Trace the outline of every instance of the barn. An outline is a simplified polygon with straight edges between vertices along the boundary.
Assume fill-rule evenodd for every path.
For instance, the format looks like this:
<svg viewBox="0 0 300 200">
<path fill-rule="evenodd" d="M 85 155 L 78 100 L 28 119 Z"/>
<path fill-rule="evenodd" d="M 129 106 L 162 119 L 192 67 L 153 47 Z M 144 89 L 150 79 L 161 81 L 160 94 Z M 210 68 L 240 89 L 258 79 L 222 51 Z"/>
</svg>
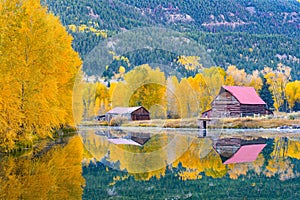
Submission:
<svg viewBox="0 0 300 200">
<path fill-rule="evenodd" d="M 106 113 L 105 117 L 106 119 L 106 121 L 110 121 L 112 118 L 117 117 L 124 117 L 131 121 L 142 120 L 150 120 L 150 115 L 149 111 L 142 106 L 137 106 L 139 107 L 116 107 Z"/>
<path fill-rule="evenodd" d="M 214 118 L 231 117 L 238 117 L 258 115 L 263 115 L 270 114 L 270 111 L 266 109 L 266 104 L 258 95 L 253 87 L 235 86 L 222 86 L 218 95 L 211 104 L 211 109 L 203 113 L 202 112 L 202 117 Z"/>
</svg>

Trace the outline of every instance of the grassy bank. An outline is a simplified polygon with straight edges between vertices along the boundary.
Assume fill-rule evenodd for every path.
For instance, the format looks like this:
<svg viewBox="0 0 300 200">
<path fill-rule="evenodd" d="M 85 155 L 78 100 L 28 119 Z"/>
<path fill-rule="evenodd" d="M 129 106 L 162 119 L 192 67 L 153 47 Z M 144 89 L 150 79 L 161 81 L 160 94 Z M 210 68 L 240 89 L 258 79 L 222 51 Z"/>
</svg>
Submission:
<svg viewBox="0 0 300 200">
<path fill-rule="evenodd" d="M 207 127 L 211 129 L 220 129 L 224 128 L 229 129 L 251 129 L 264 128 L 268 129 L 271 128 L 275 128 L 287 126 L 291 127 L 300 125 L 300 112 L 296 113 L 290 113 L 292 114 L 284 113 L 277 113 L 273 116 L 257 117 L 230 118 L 215 119 L 208 123 Z M 116 126 L 129 127 L 150 127 L 173 128 L 198 128 L 199 124 L 198 118 L 191 118 L 189 119 L 156 119 L 144 121 L 128 121 L 126 120 L 121 122 Z M 107 122 L 100 122 L 94 121 L 96 122 L 83 122 L 82 125 L 85 126 L 108 126 Z"/>
<path fill-rule="evenodd" d="M 13 155 L 17 157 L 22 155 L 31 153 L 34 151 L 38 151 L 47 147 L 47 148 L 62 142 L 61 141 L 65 138 L 68 138 L 77 134 L 77 129 L 74 127 L 67 127 L 53 131 L 52 136 L 53 137 L 48 137 L 40 139 L 38 138 L 34 138 L 33 140 L 29 141 L 25 140 L 18 142 L 16 142 L 15 147 L 11 149 L 4 148 L 0 149 L 0 153 L 5 154 L 9 154 Z"/>
<path fill-rule="evenodd" d="M 270 119 L 264 118 L 234 118 L 230 119 L 219 119 L 217 123 L 209 124 L 208 127 L 211 128 L 225 128 L 252 129 L 265 128 L 265 129 L 282 127 L 286 127 L 299 126 L 300 124 L 300 120 L 298 119 L 294 119 L 274 118 Z"/>
<path fill-rule="evenodd" d="M 132 127 L 153 127 L 172 128 L 198 128 L 197 118 L 192 118 L 190 119 L 158 119 L 143 121 L 131 121 L 124 124 L 121 126 Z"/>
</svg>

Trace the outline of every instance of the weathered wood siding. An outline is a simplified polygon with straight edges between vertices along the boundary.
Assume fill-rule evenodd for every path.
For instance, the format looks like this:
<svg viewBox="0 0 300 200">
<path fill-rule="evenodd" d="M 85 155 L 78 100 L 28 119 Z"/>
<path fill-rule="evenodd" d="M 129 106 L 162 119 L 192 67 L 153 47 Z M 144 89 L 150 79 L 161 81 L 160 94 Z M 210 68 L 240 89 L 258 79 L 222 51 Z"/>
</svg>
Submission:
<svg viewBox="0 0 300 200">
<path fill-rule="evenodd" d="M 255 114 L 259 114 L 264 115 L 266 114 L 266 110 L 265 105 L 255 104 L 242 104 L 230 93 L 222 89 L 219 94 L 212 103 L 212 106 L 211 117 L 215 118 L 230 117 L 252 116 Z"/>
<path fill-rule="evenodd" d="M 251 105 L 241 104 L 241 112 L 243 116 L 246 116 L 250 115 L 250 116 L 254 114 L 258 114 L 265 115 L 266 113 L 265 105 Z"/>
<path fill-rule="evenodd" d="M 212 111 L 211 115 L 213 118 L 216 117 L 239 117 L 241 114 L 241 105 L 237 99 L 228 92 L 224 91 L 221 91 L 220 93 L 215 99 L 212 103 Z"/>
<path fill-rule="evenodd" d="M 142 107 L 137 110 L 131 113 L 131 118 L 133 121 L 138 120 L 150 120 L 150 114 L 147 110 Z"/>
</svg>

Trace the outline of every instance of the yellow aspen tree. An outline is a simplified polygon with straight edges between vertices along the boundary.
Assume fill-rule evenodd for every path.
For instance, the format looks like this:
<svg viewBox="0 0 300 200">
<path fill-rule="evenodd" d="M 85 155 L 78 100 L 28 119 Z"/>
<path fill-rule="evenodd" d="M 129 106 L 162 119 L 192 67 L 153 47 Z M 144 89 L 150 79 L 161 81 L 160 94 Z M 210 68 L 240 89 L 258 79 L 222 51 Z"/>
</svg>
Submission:
<svg viewBox="0 0 300 200">
<path fill-rule="evenodd" d="M 194 77 L 190 77 L 186 79 L 188 81 L 182 81 L 182 89 L 185 88 L 189 91 L 189 94 L 186 99 L 187 101 L 188 117 L 196 117 L 199 115 L 200 111 L 200 104 L 199 100 L 200 96 L 200 86 L 199 81 L 201 81 L 202 77 L 200 74 L 198 74 L 193 78 Z M 184 94 L 186 95 L 185 92 Z"/>
<path fill-rule="evenodd" d="M 176 96 L 179 84 L 178 80 L 176 76 L 172 76 L 167 79 L 167 89 L 166 93 L 167 107 L 167 114 L 168 118 L 179 118 L 180 108 L 180 101 L 177 95 Z"/>
<path fill-rule="evenodd" d="M 148 65 L 142 65 L 137 67 L 133 70 L 125 74 L 124 78 L 124 82 L 119 82 L 114 89 L 112 96 L 112 101 L 113 107 L 118 106 L 143 106 L 147 109 L 149 109 L 153 106 L 157 107 L 158 104 L 160 108 L 165 108 L 162 110 L 166 110 L 166 101 L 165 97 L 166 89 L 166 82 L 164 73 L 159 70 L 159 68 L 153 69 Z"/>
<path fill-rule="evenodd" d="M 82 70 L 79 70 L 75 80 L 73 92 L 73 100 L 72 98 L 73 106 L 73 116 L 75 124 L 78 125 L 81 123 L 83 117 L 84 109 L 83 100 L 83 96 L 85 84 L 83 77 L 83 73 Z"/>
<path fill-rule="evenodd" d="M 260 76 L 260 74 L 258 70 L 256 70 L 252 72 L 252 75 L 247 75 L 247 84 L 245 85 L 249 86 L 254 87 L 257 92 L 261 90 L 263 84 L 262 80 Z"/>
<path fill-rule="evenodd" d="M 121 66 L 119 68 L 119 72 L 120 74 L 124 74 L 126 70 L 125 67 Z"/>
<path fill-rule="evenodd" d="M 192 110 L 191 109 L 190 100 L 192 97 L 191 92 L 191 88 L 187 79 L 188 78 L 184 78 L 180 80 L 179 86 L 177 92 L 177 94 L 176 94 L 179 99 L 180 105 L 180 117 L 183 118 L 187 118 L 191 117 Z M 189 95 L 186 95 L 187 90 L 189 93 Z"/>
<path fill-rule="evenodd" d="M 227 75 L 225 81 L 225 85 L 230 86 L 234 86 L 235 85 L 234 80 L 234 79 L 231 75 Z"/>
<path fill-rule="evenodd" d="M 107 88 L 104 84 L 100 83 L 96 83 L 95 103 L 95 115 L 102 114 L 103 114 L 108 111 L 107 109 L 107 105 L 105 105 L 106 103 L 109 99 L 109 93 Z M 98 103 L 97 101 L 98 98 Z"/>
<path fill-rule="evenodd" d="M 120 82 L 112 84 L 110 89 L 109 90 L 110 97 L 112 109 L 114 107 L 127 107 L 129 104 L 130 91 L 127 86 L 128 85 L 123 82 Z"/>
<path fill-rule="evenodd" d="M 230 66 L 229 66 L 226 72 L 227 76 L 225 82 L 226 85 L 232 85 L 245 86 L 249 86 L 254 87 L 256 91 L 257 91 L 261 90 L 262 86 L 262 79 L 260 78 L 260 74 L 258 70 L 253 71 L 252 74 L 247 74 L 244 69 L 238 69 L 236 66 L 232 65 Z"/>
<path fill-rule="evenodd" d="M 5 116 L 0 119 L 5 126 L 1 128 L 2 139 L 1 146 L 7 146 L 4 144 L 11 142 L 10 137 L 15 136 L 14 141 L 25 141 L 32 140 L 36 137 L 41 138 L 51 136 L 51 132 L 55 129 L 59 128 L 64 124 L 73 124 L 72 111 L 72 93 L 75 76 L 81 64 L 79 56 L 71 47 L 72 38 L 67 33 L 65 29 L 54 15 L 47 13 L 47 9 L 41 6 L 39 0 L 14 0 L 10 1 L 0 0 L 0 14 L 1 28 L 0 42 L 1 83 L 6 84 L 5 93 L 8 91 L 12 93 L 11 100 L 1 102 L 4 106 L 0 111 Z"/>
<path fill-rule="evenodd" d="M 222 85 L 224 85 L 226 73 L 225 70 L 219 67 L 210 67 L 212 68 L 207 68 L 203 70 L 203 79 L 200 83 L 202 92 L 203 94 L 201 98 L 202 98 L 202 112 L 212 107 L 210 105 L 213 100 L 218 94 Z"/>
<path fill-rule="evenodd" d="M 99 98 L 100 97 L 96 97 L 94 105 L 94 116 L 96 116 L 100 114 L 99 112 L 101 107 L 101 102 Z"/>
<path fill-rule="evenodd" d="M 96 98 L 96 89 L 97 85 L 92 83 L 86 83 L 84 84 L 83 97 L 82 97 L 84 109 L 83 118 L 84 120 L 88 120 L 94 117 L 95 102 Z"/>
<path fill-rule="evenodd" d="M 286 85 L 285 90 L 286 97 L 289 105 L 290 110 L 292 111 L 295 104 L 295 102 L 300 102 L 300 81 L 293 81 L 295 82 L 290 82 Z"/>
<path fill-rule="evenodd" d="M 201 63 L 199 63 L 200 59 L 200 57 L 196 56 L 179 56 L 177 62 L 184 66 L 186 70 L 194 70 L 201 69 L 203 67 Z"/>
<path fill-rule="evenodd" d="M 241 86 L 245 85 L 246 82 L 247 84 L 247 75 L 244 69 L 239 70 L 236 66 L 232 65 L 228 66 L 228 67 L 226 71 L 227 76 L 231 76 L 233 78 L 235 86 L 236 85 Z"/>
<path fill-rule="evenodd" d="M 273 96 L 275 110 L 276 108 L 277 112 L 282 105 L 283 105 L 285 96 L 285 89 L 286 85 L 289 81 L 291 68 L 279 64 L 276 70 L 269 69 L 271 68 L 266 67 L 263 72 L 264 73 L 264 77 L 266 80 L 267 84 L 270 84 L 269 89 Z"/>
</svg>

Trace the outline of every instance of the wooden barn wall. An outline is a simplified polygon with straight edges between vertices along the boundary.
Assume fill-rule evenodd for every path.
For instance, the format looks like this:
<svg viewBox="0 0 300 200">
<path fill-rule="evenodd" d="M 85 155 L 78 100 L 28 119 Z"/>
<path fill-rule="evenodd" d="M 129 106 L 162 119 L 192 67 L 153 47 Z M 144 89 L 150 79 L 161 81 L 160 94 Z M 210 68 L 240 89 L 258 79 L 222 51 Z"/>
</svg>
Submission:
<svg viewBox="0 0 300 200">
<path fill-rule="evenodd" d="M 242 104 L 241 107 L 241 111 L 243 114 L 244 115 L 248 115 L 259 114 L 263 115 L 267 113 L 266 112 L 265 105 L 246 105 Z"/>
<path fill-rule="evenodd" d="M 254 105 L 240 104 L 240 102 L 232 95 L 228 92 L 224 90 L 215 98 L 215 99 L 212 104 L 212 110 L 211 117 L 218 117 L 216 118 L 223 117 L 234 117 L 247 116 L 251 116 L 254 114 L 258 114 L 265 115 L 266 113 L 265 105 L 260 105 L 256 104 Z"/>
<path fill-rule="evenodd" d="M 142 108 L 139 109 L 133 112 L 132 112 L 131 116 L 132 120 L 150 120 L 150 116 L 149 112 L 142 107 Z"/>
<path fill-rule="evenodd" d="M 241 106 L 238 100 L 228 92 L 224 91 L 222 92 L 221 90 L 221 92 L 215 99 L 212 104 L 212 111 L 211 116 L 214 117 L 239 117 L 241 113 Z"/>
</svg>

